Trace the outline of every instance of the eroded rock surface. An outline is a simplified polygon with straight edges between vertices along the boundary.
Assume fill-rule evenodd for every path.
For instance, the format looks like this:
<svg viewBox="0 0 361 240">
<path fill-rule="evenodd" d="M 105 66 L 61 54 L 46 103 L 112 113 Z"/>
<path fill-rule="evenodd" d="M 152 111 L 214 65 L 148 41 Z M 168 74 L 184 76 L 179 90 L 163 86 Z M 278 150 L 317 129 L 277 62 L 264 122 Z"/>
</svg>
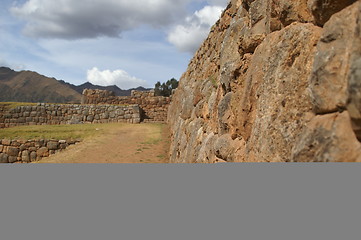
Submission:
<svg viewBox="0 0 361 240">
<path fill-rule="evenodd" d="M 170 156 L 170 161 L 187 163 L 246 162 L 333 161 L 361 161 L 361 146 L 357 138 L 361 139 L 361 17 L 361 1 L 345 1 L 297 0 L 293 1 L 255 0 L 232 0 L 219 20 L 212 29 L 210 34 L 189 64 L 188 70 L 182 76 L 179 87 L 173 97 L 168 116 L 172 137 Z"/>
</svg>

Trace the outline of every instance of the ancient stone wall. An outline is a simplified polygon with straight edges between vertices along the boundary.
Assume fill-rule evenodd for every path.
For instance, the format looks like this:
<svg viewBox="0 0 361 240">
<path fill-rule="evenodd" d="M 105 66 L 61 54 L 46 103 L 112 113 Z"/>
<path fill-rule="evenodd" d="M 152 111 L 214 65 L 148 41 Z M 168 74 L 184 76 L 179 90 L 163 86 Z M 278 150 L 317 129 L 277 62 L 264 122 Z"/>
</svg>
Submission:
<svg viewBox="0 0 361 240">
<path fill-rule="evenodd" d="M 141 117 L 141 111 L 138 105 L 121 106 L 105 105 L 76 105 L 68 104 L 70 105 L 54 104 L 39 104 L 35 106 L 19 106 L 11 109 L 7 109 L 6 105 L 0 105 L 0 128 L 28 125 L 48 125 L 69 124 L 92 123 L 128 122 L 129 123 L 140 123 Z"/>
<path fill-rule="evenodd" d="M 131 97 L 125 97 L 115 96 L 113 92 L 108 91 L 104 90 L 98 90 L 84 89 L 82 99 L 82 104 L 94 104 L 98 105 L 107 104 L 126 105 L 131 104 L 135 104 L 139 105 L 142 111 L 141 116 L 142 121 L 147 122 L 165 122 L 167 118 L 168 109 L 171 99 L 170 97 L 155 96 L 153 91 L 144 91 L 146 92 L 138 91 L 132 91 Z"/>
<path fill-rule="evenodd" d="M 330 162 L 351 161 L 361 161 L 361 119 L 361 1 L 351 0 L 232 0 L 220 19 L 212 29 L 210 34 L 189 64 L 188 69 L 181 78 L 179 86 L 172 98 L 168 116 L 172 137 L 170 153 L 170 162 L 206 163 L 223 162 L 298 162 L 321 161 Z"/>
<path fill-rule="evenodd" d="M 2 139 L 0 142 L 0 163 L 12 163 L 19 162 L 28 163 L 38 161 L 44 157 L 48 157 L 61 151 L 65 149 L 70 145 L 80 142 L 76 140 L 23 140 L 16 140 Z"/>
</svg>

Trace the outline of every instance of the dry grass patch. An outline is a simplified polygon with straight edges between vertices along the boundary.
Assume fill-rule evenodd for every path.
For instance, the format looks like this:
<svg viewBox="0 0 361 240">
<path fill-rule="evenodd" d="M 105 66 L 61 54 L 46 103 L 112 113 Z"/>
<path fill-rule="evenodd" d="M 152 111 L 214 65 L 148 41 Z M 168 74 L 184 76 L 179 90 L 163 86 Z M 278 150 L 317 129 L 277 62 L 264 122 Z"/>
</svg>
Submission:
<svg viewBox="0 0 361 240">
<path fill-rule="evenodd" d="M 6 107 L 8 109 L 13 109 L 20 106 L 37 106 L 37 103 L 32 103 L 16 102 L 0 102 L 0 105 L 2 105 Z"/>
<path fill-rule="evenodd" d="M 81 140 L 93 137 L 100 135 L 105 134 L 110 131 L 115 127 L 118 127 L 126 124 L 118 123 L 113 123 L 109 124 L 90 124 L 68 125 L 46 125 L 26 126 L 22 126 L 10 128 L 2 129 L 0 131 L 0 139 L 77 139 Z"/>
<path fill-rule="evenodd" d="M 47 158 L 42 159 L 41 163 L 168 163 L 169 136 L 166 124 L 153 124 L 147 123 L 145 124 L 115 124 L 93 125 L 86 125 L 80 127 L 93 127 L 86 138 L 78 145 L 70 147 L 65 151 Z M 95 128 L 98 128 L 93 135 Z"/>
</svg>

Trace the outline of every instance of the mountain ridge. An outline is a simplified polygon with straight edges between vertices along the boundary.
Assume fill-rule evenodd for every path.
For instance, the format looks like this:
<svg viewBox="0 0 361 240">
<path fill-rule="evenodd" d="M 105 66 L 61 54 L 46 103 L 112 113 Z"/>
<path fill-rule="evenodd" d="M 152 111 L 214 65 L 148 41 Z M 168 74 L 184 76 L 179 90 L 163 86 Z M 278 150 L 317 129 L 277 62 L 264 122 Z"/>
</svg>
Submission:
<svg viewBox="0 0 361 240">
<path fill-rule="evenodd" d="M 24 70 L 19 72 L 7 67 L 0 67 L 0 101 L 5 102 L 43 102 L 66 103 L 80 103 L 82 93 L 84 89 L 98 89 L 112 91 L 118 96 L 130 96 L 132 90 L 145 91 L 150 89 L 140 87 L 127 90 L 121 89 L 115 85 L 111 86 L 104 86 L 94 85 L 89 82 L 86 82 L 78 86 L 67 82 L 63 80 L 57 80 L 57 79 L 45 76 L 33 71 Z"/>
</svg>

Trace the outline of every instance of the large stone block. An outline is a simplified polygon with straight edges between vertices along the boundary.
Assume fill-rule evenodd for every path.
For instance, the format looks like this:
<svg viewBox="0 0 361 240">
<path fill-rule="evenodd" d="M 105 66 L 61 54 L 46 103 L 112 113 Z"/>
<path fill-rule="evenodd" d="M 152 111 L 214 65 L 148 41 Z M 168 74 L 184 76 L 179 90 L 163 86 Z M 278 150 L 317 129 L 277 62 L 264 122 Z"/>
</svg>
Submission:
<svg viewBox="0 0 361 240">
<path fill-rule="evenodd" d="M 21 156 L 21 160 L 24 162 L 30 162 L 31 161 L 30 158 L 30 154 L 28 150 L 24 150 L 23 152 L 22 150 Z"/>
<path fill-rule="evenodd" d="M 357 31 L 357 23 L 360 16 L 360 4 L 358 3 L 332 16 L 332 18 L 325 24 L 323 33 L 320 40 L 317 45 L 317 52 L 315 57 L 313 69 L 310 81 L 310 88 L 312 92 L 312 97 L 314 105 L 314 111 L 318 114 L 331 113 L 346 109 L 346 105 L 349 97 L 348 87 L 348 83 L 351 61 L 350 56 L 356 52 L 358 48 L 360 53 L 360 47 L 355 47 L 357 46 L 360 38 L 355 36 Z"/>
<path fill-rule="evenodd" d="M 0 153 L 0 163 L 9 163 L 8 159 L 8 155 L 5 153 Z"/>
<path fill-rule="evenodd" d="M 308 93 L 309 76 L 312 69 L 313 60 L 315 52 L 315 47 L 320 37 L 321 29 L 311 24 L 299 24 L 297 23 L 269 35 L 256 51 L 251 61 L 246 80 L 245 86 L 240 94 L 242 99 L 240 104 L 234 107 L 240 110 L 241 114 L 237 125 L 240 131 L 240 135 L 247 141 L 249 159 L 253 159 L 259 161 L 286 161 L 290 156 L 293 145 L 303 126 L 309 119 L 308 115 L 312 110 L 311 100 Z"/>
<path fill-rule="evenodd" d="M 47 148 L 50 150 L 57 150 L 59 147 L 59 142 L 55 141 L 49 141 L 47 144 Z"/>
<path fill-rule="evenodd" d="M 37 153 L 34 151 L 33 150 L 30 154 L 30 161 L 33 162 L 37 160 Z"/>
<path fill-rule="evenodd" d="M 355 135 L 352 130 L 350 117 L 347 111 L 342 113 L 334 113 L 325 115 L 317 116 L 307 125 L 294 146 L 290 160 L 297 162 L 361 162 L 361 145 L 357 140 Z"/>
<path fill-rule="evenodd" d="M 9 139 L 2 139 L 2 145 L 9 146 L 11 145 L 11 140 Z"/>
<path fill-rule="evenodd" d="M 308 6 L 315 18 L 315 22 L 321 26 L 323 26 L 331 17 L 331 16 L 357 1 L 358 0 L 309 0 L 308 2 Z"/>
<path fill-rule="evenodd" d="M 14 163 L 19 161 L 18 160 L 17 157 L 13 156 L 9 156 L 8 158 L 8 162 L 10 163 Z"/>
<path fill-rule="evenodd" d="M 40 158 L 43 157 L 48 157 L 49 155 L 49 149 L 46 147 L 41 147 L 41 148 L 37 150 L 36 155 L 37 153 L 37 158 L 38 160 L 40 156 Z"/>
<path fill-rule="evenodd" d="M 355 134 L 361 142 L 361 40 L 360 42 L 361 36 L 361 3 L 359 2 L 353 6 L 357 12 L 357 18 L 352 20 L 356 21 L 357 25 L 355 26 L 354 35 L 352 39 L 351 50 L 350 63 L 350 67 L 348 79 L 348 89 L 349 97 L 347 107 L 347 109 L 350 114 L 352 120 L 352 124 Z M 350 24 L 354 24 L 354 22 L 350 22 Z"/>
<path fill-rule="evenodd" d="M 9 156 L 17 157 L 19 153 L 19 148 L 17 147 L 9 147 L 7 153 Z"/>
</svg>

